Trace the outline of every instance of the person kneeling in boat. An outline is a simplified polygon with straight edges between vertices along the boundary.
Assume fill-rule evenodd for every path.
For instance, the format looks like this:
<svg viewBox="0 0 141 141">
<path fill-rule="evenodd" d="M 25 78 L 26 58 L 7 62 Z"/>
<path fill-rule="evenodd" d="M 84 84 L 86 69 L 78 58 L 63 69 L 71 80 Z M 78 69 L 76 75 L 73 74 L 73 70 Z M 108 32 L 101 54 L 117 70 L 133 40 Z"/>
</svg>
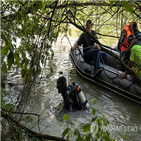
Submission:
<svg viewBox="0 0 141 141">
<path fill-rule="evenodd" d="M 99 46 L 98 44 L 94 43 L 93 39 L 88 35 L 86 34 L 88 33 L 83 32 L 80 36 L 78 40 L 73 46 L 71 49 L 71 51 L 74 51 L 78 46 L 79 44 L 79 47 L 82 43 L 83 45 L 84 60 L 88 63 L 91 63 L 89 62 L 93 61 L 93 63 L 95 71 L 95 75 L 100 74 L 102 70 L 101 67 L 100 61 L 101 61 L 105 60 L 104 61 L 103 63 L 107 64 L 108 62 L 108 57 L 107 53 L 103 52 L 98 50 Z M 95 31 L 92 30 L 92 21 L 90 20 L 89 19 L 86 23 L 86 30 L 90 33 L 95 37 L 98 38 Z M 101 57 L 102 55 L 102 59 Z"/>
<path fill-rule="evenodd" d="M 136 37 L 134 37 L 136 36 L 132 34 L 132 36 L 131 34 L 129 40 L 128 38 L 128 43 L 131 43 L 131 48 L 132 46 L 131 51 L 130 60 L 127 65 L 129 65 L 127 66 L 133 68 L 134 72 L 135 70 L 136 72 L 141 78 L 141 42 L 137 41 Z M 120 79 L 121 77 L 121 79 L 127 76 L 128 72 L 126 71 L 125 73 L 121 73 L 119 76 Z M 133 67 L 135 63 L 135 69 Z"/>
<path fill-rule="evenodd" d="M 81 90 L 80 86 L 78 86 L 74 81 L 71 85 L 67 86 L 66 79 L 63 75 L 62 77 L 59 77 L 57 81 L 57 85 L 58 93 L 61 93 L 62 97 L 63 97 L 64 105 L 62 110 L 72 111 L 73 110 L 84 110 L 88 108 L 89 108 L 89 104 L 82 91 Z"/>
</svg>

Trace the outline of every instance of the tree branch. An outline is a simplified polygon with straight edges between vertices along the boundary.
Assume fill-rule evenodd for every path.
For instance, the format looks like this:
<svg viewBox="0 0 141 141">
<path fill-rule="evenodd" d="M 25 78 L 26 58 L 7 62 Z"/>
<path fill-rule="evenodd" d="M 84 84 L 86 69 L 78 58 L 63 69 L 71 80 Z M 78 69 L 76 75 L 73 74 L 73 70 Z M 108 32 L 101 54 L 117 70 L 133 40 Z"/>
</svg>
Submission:
<svg viewBox="0 0 141 141">
<path fill-rule="evenodd" d="M 47 34 L 49 38 L 49 35 L 51 24 L 52 19 L 57 5 L 58 1 L 59 0 L 55 1 L 55 4 L 51 17 L 49 24 L 48 34 Z"/>
<path fill-rule="evenodd" d="M 115 36 L 109 35 L 105 35 L 100 33 L 96 33 L 99 35 L 108 37 L 117 38 L 119 39 L 120 38 Z"/>
<path fill-rule="evenodd" d="M 59 137 L 58 137 L 45 134 L 38 133 L 28 128 L 21 124 L 10 116 L 2 113 L 1 116 L 5 118 L 9 119 L 13 122 L 18 126 L 20 127 L 27 132 L 30 137 L 31 135 L 39 139 L 47 139 L 57 141 L 70 141 Z"/>
<path fill-rule="evenodd" d="M 3 111 L 15 114 L 19 114 L 30 115 L 40 116 L 40 115 L 33 113 L 27 113 L 19 112 L 15 112 L 9 111 L 3 108 L 1 108 Z"/>
<path fill-rule="evenodd" d="M 91 5 L 96 6 L 109 6 L 107 7 L 112 6 L 108 3 L 104 2 L 96 2 L 98 3 L 94 2 L 88 2 L 80 3 L 72 2 L 72 3 L 61 5 L 59 5 L 55 8 L 58 9 L 65 8 L 66 6 L 69 7 L 78 6 L 76 7 L 80 6 L 82 7 L 85 6 L 93 6 Z M 112 7 L 122 6 L 122 3 L 120 2 L 113 4 Z M 54 7 L 55 6 L 50 6 L 48 7 L 53 9 Z M 48 8 L 47 6 L 46 8 Z"/>
</svg>

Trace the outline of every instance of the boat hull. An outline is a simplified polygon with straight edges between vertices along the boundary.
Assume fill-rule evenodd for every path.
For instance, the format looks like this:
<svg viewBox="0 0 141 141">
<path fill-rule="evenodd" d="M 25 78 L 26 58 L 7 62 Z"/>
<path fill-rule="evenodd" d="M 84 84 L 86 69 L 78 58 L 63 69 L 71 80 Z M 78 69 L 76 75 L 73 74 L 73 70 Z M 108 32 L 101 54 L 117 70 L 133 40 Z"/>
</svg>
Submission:
<svg viewBox="0 0 141 141">
<path fill-rule="evenodd" d="M 70 54 L 69 52 L 70 59 L 76 71 L 83 77 L 95 83 L 99 84 L 99 85 L 108 89 L 129 99 L 138 103 L 141 104 L 141 86 L 136 83 L 130 75 L 127 76 L 127 78 L 119 79 L 119 77 L 118 77 L 121 72 L 122 69 L 120 65 L 112 56 L 108 55 L 108 65 L 102 64 L 101 62 L 102 70 L 101 74 L 100 74 L 96 76 L 94 74 L 94 66 L 90 63 L 85 62 L 83 58 L 83 55 L 80 50 L 76 49 L 75 51 L 70 51 Z M 111 66 L 113 65 L 114 67 Z"/>
</svg>

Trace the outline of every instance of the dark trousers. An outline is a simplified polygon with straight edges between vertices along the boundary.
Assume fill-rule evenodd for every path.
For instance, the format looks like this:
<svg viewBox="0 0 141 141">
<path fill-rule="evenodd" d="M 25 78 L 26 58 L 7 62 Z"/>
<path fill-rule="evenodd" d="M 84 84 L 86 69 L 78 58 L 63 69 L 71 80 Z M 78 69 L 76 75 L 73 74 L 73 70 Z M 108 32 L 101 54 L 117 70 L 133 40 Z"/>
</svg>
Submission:
<svg viewBox="0 0 141 141">
<path fill-rule="evenodd" d="M 84 58 L 86 62 L 91 63 L 89 62 L 93 61 L 94 67 L 96 69 L 100 68 L 101 67 L 100 62 L 102 62 L 105 61 L 104 62 L 107 66 L 108 61 L 108 57 L 107 53 L 106 53 L 102 51 L 97 51 L 99 50 L 95 51 L 93 50 L 96 48 L 91 48 L 93 49 L 88 49 L 88 50 L 84 52 Z M 103 60 L 103 61 L 102 61 L 101 57 L 102 56 Z M 101 56 L 99 55 L 101 54 Z"/>
</svg>

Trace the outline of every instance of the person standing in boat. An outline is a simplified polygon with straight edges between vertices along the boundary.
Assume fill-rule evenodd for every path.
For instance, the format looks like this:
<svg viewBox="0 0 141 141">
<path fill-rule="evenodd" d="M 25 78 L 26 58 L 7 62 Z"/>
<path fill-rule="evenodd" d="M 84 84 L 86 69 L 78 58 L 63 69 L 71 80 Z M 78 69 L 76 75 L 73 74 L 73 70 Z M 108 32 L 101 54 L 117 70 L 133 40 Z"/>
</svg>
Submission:
<svg viewBox="0 0 141 141">
<path fill-rule="evenodd" d="M 131 51 L 130 60 L 127 65 L 129 65 L 127 66 L 133 68 L 133 70 L 135 70 L 138 75 L 141 77 L 141 42 L 137 41 L 137 40 L 134 34 L 133 34 L 129 36 L 127 43 L 131 44 L 131 48 L 132 46 Z M 127 76 L 128 72 L 126 70 L 125 72 L 120 74 L 119 77 L 120 78 L 122 79 L 123 78 Z M 133 67 L 135 63 L 135 69 Z"/>
<path fill-rule="evenodd" d="M 89 63 L 92 61 L 93 61 L 93 63 L 95 70 L 95 75 L 100 74 L 102 70 L 101 67 L 100 61 L 102 61 L 101 59 L 101 55 L 103 59 L 105 64 L 109 63 L 108 62 L 108 57 L 107 53 L 103 52 L 98 50 L 99 46 L 98 44 L 94 43 L 93 39 L 88 35 L 84 32 L 80 35 L 80 36 L 77 42 L 75 43 L 71 49 L 71 51 L 73 51 L 79 46 L 82 44 L 83 44 L 83 50 L 84 56 L 84 60 Z M 92 22 L 91 20 L 87 20 L 86 25 L 86 30 L 98 39 L 98 38 L 95 31 L 93 30 L 92 29 Z"/>
</svg>

